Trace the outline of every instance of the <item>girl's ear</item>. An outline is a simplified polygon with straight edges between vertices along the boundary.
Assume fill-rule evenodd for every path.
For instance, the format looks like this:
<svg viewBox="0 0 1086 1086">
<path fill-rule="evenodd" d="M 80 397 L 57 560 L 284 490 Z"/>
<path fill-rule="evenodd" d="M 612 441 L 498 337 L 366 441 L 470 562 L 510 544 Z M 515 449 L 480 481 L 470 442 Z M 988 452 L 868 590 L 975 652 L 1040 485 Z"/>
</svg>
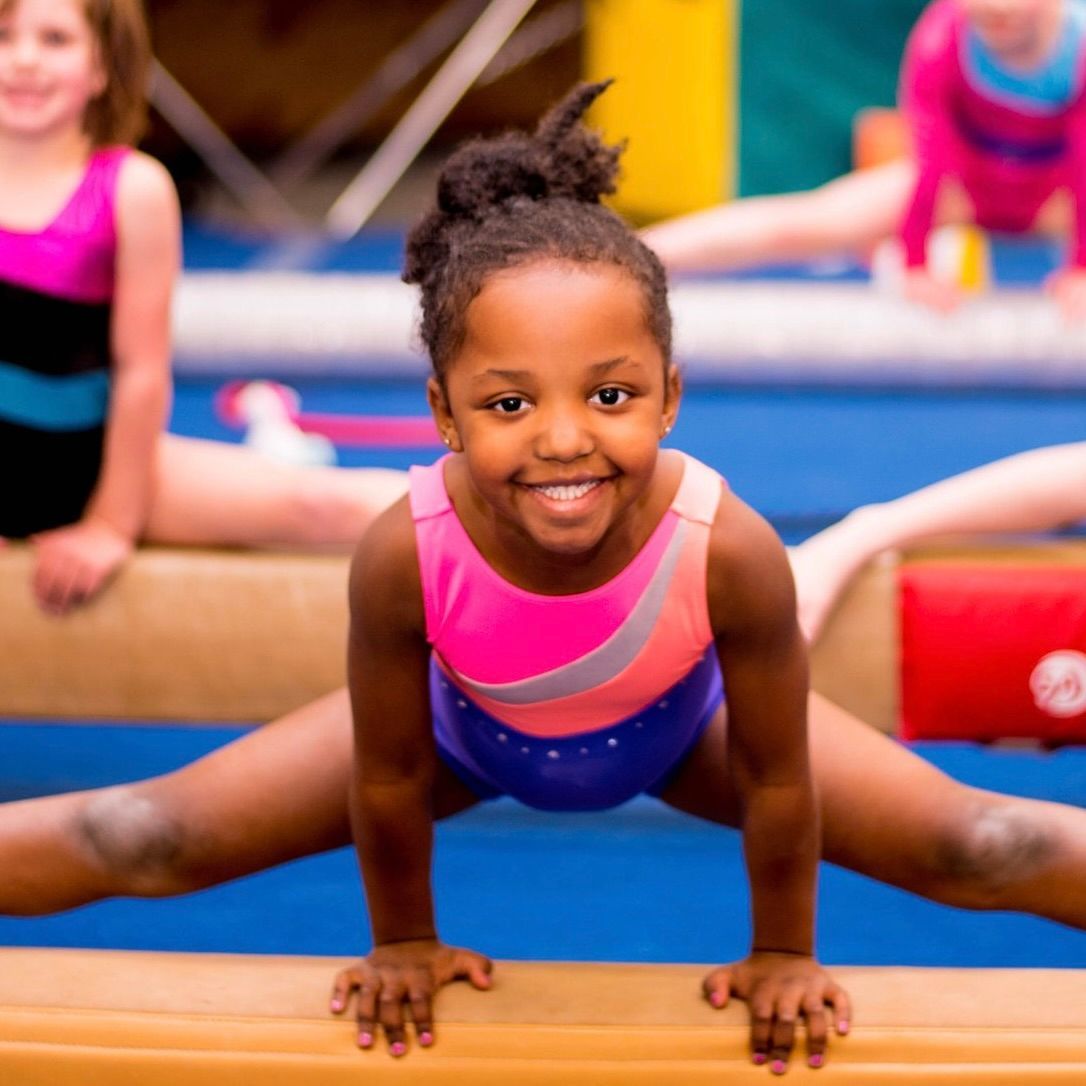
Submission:
<svg viewBox="0 0 1086 1086">
<path fill-rule="evenodd" d="M 432 375 L 427 382 L 427 398 L 440 437 L 444 444 L 453 452 L 462 452 L 462 445 L 449 406 L 446 392 L 440 380 Z"/>
<path fill-rule="evenodd" d="M 665 380 L 665 391 L 661 424 L 661 437 L 667 436 L 671 431 L 677 418 L 682 392 L 682 382 L 680 372 L 676 364 L 672 362 L 667 365 Z"/>
<path fill-rule="evenodd" d="M 92 101 L 104 95 L 109 86 L 109 75 L 103 53 L 103 48 L 100 43 L 94 50 L 92 81 Z"/>
</svg>

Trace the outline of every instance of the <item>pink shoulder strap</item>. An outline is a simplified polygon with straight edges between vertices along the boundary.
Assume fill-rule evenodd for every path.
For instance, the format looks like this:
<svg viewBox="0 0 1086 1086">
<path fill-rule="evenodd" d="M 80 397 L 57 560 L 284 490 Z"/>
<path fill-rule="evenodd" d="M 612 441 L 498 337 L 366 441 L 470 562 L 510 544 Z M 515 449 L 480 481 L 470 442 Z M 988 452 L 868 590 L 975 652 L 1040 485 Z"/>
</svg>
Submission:
<svg viewBox="0 0 1086 1086">
<path fill-rule="evenodd" d="M 91 232 L 94 236 L 113 236 L 118 174 L 124 161 L 132 151 L 128 146 L 99 148 L 92 154 L 82 181 L 67 206 L 55 222 L 53 227 L 64 232 L 73 231 L 80 234 Z"/>
<path fill-rule="evenodd" d="M 683 453 L 684 465 L 682 480 L 670 507 L 684 519 L 709 525 L 714 521 L 724 481 L 718 473 L 697 459 Z"/>
<path fill-rule="evenodd" d="M 437 516 L 449 509 L 450 502 L 444 481 L 444 465 L 452 454 L 446 454 L 433 464 L 428 466 L 412 466 L 409 470 L 409 501 L 413 519 L 417 521 Z"/>
</svg>

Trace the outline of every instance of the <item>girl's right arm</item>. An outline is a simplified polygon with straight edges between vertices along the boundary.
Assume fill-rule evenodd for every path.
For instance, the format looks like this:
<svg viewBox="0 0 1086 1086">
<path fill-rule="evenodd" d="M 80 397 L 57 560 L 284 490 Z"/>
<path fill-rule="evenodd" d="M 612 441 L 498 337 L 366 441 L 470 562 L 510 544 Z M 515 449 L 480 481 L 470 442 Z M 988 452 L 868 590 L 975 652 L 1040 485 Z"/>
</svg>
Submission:
<svg viewBox="0 0 1086 1086">
<path fill-rule="evenodd" d="M 910 299 L 940 310 L 950 310 L 961 300 L 956 286 L 937 282 L 930 274 L 927 265 L 927 241 L 934 223 L 940 185 L 949 171 L 958 137 L 951 117 L 949 82 L 954 62 L 953 7 L 944 0 L 939 0 L 925 11 L 910 35 L 903 58 L 899 95 L 902 109 L 909 122 L 917 171 L 916 185 L 902 221 L 900 233 L 905 259 L 905 293 Z"/>
<path fill-rule="evenodd" d="M 332 1010 L 341 1012 L 355 993 L 359 1046 L 370 1047 L 379 1026 L 384 1029 L 393 1056 L 405 1053 L 405 1004 L 409 1009 L 421 1045 L 432 1043 L 432 999 L 440 985 L 464 976 L 480 987 L 488 987 L 489 962 L 480 955 L 443 945 L 437 937 L 430 880 L 433 839 L 432 798 L 437 762 L 428 695 L 429 657 L 413 527 L 406 498 L 377 519 L 359 546 L 351 570 L 348 675 L 355 732 L 355 758 L 349 802 L 353 830 L 368 901 L 374 949 L 362 962 L 338 975 L 332 997 Z"/>
</svg>

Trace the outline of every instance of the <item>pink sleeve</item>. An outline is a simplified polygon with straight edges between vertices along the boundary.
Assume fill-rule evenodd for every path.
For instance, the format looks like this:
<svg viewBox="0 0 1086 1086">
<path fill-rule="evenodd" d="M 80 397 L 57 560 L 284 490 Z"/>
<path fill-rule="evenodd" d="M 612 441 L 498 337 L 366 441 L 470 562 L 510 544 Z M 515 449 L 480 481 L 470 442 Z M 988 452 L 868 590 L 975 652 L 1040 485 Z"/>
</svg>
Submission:
<svg viewBox="0 0 1086 1086">
<path fill-rule="evenodd" d="M 1082 93 L 1071 111 L 1067 126 L 1069 187 L 1072 201 L 1074 218 L 1074 233 L 1068 256 L 1068 266 L 1080 269 L 1086 268 L 1086 93 Z"/>
<path fill-rule="evenodd" d="M 904 53 L 899 92 L 901 107 L 910 125 L 917 168 L 916 186 L 900 229 L 908 267 L 924 265 L 926 241 L 932 227 L 940 181 L 951 170 L 957 139 L 951 116 L 951 91 L 957 70 L 956 58 L 958 10 L 952 0 L 935 0 L 925 11 L 911 33 Z"/>
</svg>

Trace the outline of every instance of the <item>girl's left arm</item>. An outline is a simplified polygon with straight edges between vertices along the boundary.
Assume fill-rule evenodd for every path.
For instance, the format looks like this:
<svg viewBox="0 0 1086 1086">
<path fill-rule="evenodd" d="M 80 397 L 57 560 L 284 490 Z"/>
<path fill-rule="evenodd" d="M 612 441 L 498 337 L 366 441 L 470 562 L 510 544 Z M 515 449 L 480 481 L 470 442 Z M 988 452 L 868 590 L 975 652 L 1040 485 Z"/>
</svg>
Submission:
<svg viewBox="0 0 1086 1086">
<path fill-rule="evenodd" d="M 1068 242 L 1068 254 L 1065 266 L 1051 277 L 1048 287 L 1063 315 L 1069 322 L 1079 322 L 1086 318 L 1086 92 L 1083 92 L 1069 113 L 1067 125 L 1067 163 L 1070 200 L 1072 212 L 1072 232 Z"/>
<path fill-rule="evenodd" d="M 111 336 L 112 376 L 102 469 L 81 521 L 34 536 L 36 555 L 33 589 L 39 604 L 47 611 L 60 614 L 94 596 L 128 557 L 145 526 L 151 499 L 158 438 L 165 424 L 170 399 L 170 303 L 180 264 L 180 213 L 171 178 L 159 163 L 138 151 L 127 157 L 120 170 L 115 210 L 117 238 Z"/>
<path fill-rule="evenodd" d="M 825 1003 L 833 1004 L 838 1028 L 848 1019 L 847 998 L 814 960 L 815 897 L 820 845 L 819 815 L 807 744 L 807 664 L 805 643 L 797 623 L 794 589 L 784 548 L 767 524 L 734 496 L 725 492 L 713 531 L 708 566 L 709 611 L 726 690 L 728 766 L 741 807 L 743 842 L 751 893 L 753 938 L 749 959 L 710 976 L 705 987 L 714 1004 L 731 992 L 749 1001 L 752 1018 L 752 1047 L 756 1063 L 772 1060 L 775 1068 L 788 1060 L 797 1019 L 807 1019 L 809 1061 L 817 1067 L 824 1057 L 826 1034 Z"/>
<path fill-rule="evenodd" d="M 144 528 L 150 502 L 156 444 L 165 423 L 170 400 L 171 302 L 180 267 L 180 217 L 175 188 L 165 168 L 149 157 L 136 152 L 125 161 L 119 180 L 117 207 L 117 250 L 112 327 L 113 379 L 102 474 L 86 514 L 100 519 L 131 544 L 135 542 Z"/>
</svg>

